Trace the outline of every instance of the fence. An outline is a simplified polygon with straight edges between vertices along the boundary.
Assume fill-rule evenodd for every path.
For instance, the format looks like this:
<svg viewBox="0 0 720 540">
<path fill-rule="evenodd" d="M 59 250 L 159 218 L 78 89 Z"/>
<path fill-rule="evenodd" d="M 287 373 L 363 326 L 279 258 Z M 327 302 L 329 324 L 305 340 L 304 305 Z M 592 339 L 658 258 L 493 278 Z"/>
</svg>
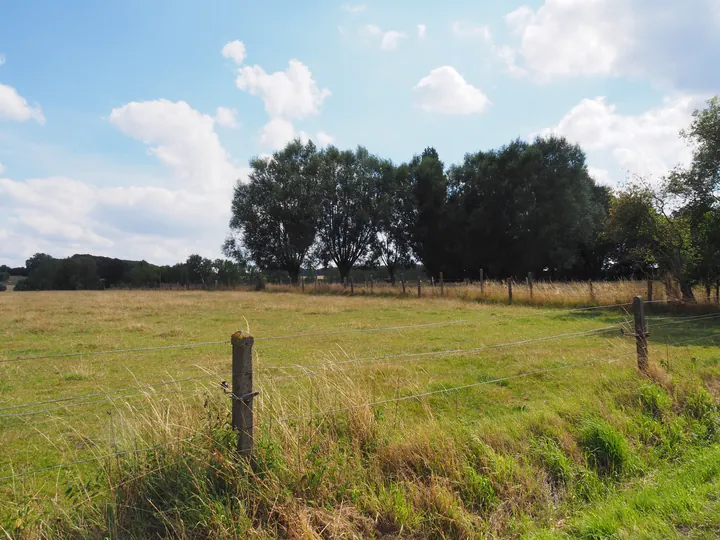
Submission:
<svg viewBox="0 0 720 540">
<path fill-rule="evenodd" d="M 265 377 L 269 382 L 325 375 L 325 369 L 332 369 L 334 373 L 387 361 L 412 361 L 428 357 L 476 355 L 482 352 L 579 337 L 601 336 L 609 332 L 619 332 L 634 339 L 636 364 L 640 373 L 649 373 L 648 329 L 645 306 L 662 300 L 644 300 L 637 295 L 632 302 L 609 306 L 623 310 L 632 307 L 632 321 L 596 328 L 471 347 L 370 356 L 334 361 L 276 366 L 260 366 L 257 370 L 253 365 L 253 348 L 256 342 L 358 333 L 388 332 L 477 323 L 477 320 L 463 319 L 430 323 L 271 336 L 255 338 L 246 332 L 237 332 L 231 336 L 232 360 L 230 372 L 209 371 L 200 375 L 149 384 L 140 384 L 103 392 L 97 392 L 0 407 L 0 419 L 22 419 L 43 415 L 51 415 L 68 407 L 82 407 L 103 402 L 125 401 L 146 396 L 150 393 L 159 393 L 158 389 L 184 382 L 213 378 L 221 382 L 219 386 L 231 399 L 231 424 L 237 433 L 237 448 L 240 456 L 246 459 L 252 458 L 256 420 L 254 401 L 261 393 L 253 386 L 256 371 L 279 374 Z M 599 362 L 617 360 L 616 355 L 605 358 L 570 363 L 444 388 L 417 392 L 406 395 L 376 399 L 342 407 L 334 407 L 291 415 L 284 415 L 270 420 L 284 423 L 366 407 L 370 408 L 464 390 L 490 384 L 577 368 Z M 5 364 L 42 360 L 178 349 L 185 349 L 226 344 L 226 340 L 148 347 L 26 356 L 0 359 Z M 181 437 L 169 442 L 135 449 L 98 454 L 92 457 L 15 473 L 0 477 L 0 482 L 120 456 L 148 452 L 195 439 L 203 435 L 195 434 L 188 437 Z M 654 318 L 661 321 L 655 328 L 694 321 L 713 320 L 720 316 L 720 312 L 698 316 Z M 502 316 L 503 320 L 596 310 L 597 306 L 541 312 L 511 316 Z M 717 332 L 706 336 L 694 337 L 681 343 L 716 337 Z M 446 285 L 441 278 L 437 286 L 442 290 Z M 298 369 L 301 373 L 285 374 L 290 369 Z M 229 374 L 230 384 L 225 382 Z M 183 392 L 173 389 L 172 393 Z"/>
</svg>

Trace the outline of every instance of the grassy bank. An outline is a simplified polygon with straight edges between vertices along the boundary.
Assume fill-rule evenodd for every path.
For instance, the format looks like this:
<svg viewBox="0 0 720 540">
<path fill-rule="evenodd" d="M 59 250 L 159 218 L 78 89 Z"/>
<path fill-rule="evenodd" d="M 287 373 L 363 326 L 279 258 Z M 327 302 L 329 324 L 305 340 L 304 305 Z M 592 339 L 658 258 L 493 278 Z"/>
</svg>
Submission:
<svg viewBox="0 0 720 540">
<path fill-rule="evenodd" d="M 682 521 L 664 509 L 653 513 L 627 501 L 641 500 L 647 490 L 658 489 L 657 498 L 673 501 L 678 497 L 664 494 L 673 470 L 685 471 L 688 508 L 711 508 L 714 473 L 709 464 L 717 448 L 720 425 L 716 402 L 720 379 L 720 356 L 711 339 L 720 332 L 714 318 L 681 321 L 664 314 L 650 314 L 652 377 L 640 376 L 635 369 L 634 340 L 626 335 L 628 316 L 623 310 L 573 311 L 470 303 L 458 298 L 412 299 L 235 293 L 105 292 L 101 293 L 45 293 L 3 296 L 0 322 L 3 344 L 0 382 L 0 476 L 24 475 L 0 484 L 0 524 L 11 537 L 237 537 L 405 537 L 558 536 L 649 535 L 657 531 L 708 534 L 720 532 L 720 523 L 710 511 L 686 512 Z M 15 361 L 19 357 L 222 341 L 241 326 L 255 334 L 257 457 L 252 470 L 234 453 L 233 435 L 228 428 L 229 400 L 220 385 L 230 368 L 230 344 L 208 344 L 201 347 Z M 44 402 L 141 386 L 118 393 L 55 403 Z M 29 475 L 35 469 L 82 460 L 88 462 Z"/>
</svg>

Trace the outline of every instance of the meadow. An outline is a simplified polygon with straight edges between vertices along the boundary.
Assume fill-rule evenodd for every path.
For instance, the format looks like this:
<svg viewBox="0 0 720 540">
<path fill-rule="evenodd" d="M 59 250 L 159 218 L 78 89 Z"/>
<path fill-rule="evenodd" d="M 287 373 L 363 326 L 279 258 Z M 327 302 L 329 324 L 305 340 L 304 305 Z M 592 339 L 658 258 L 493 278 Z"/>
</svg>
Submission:
<svg viewBox="0 0 720 540">
<path fill-rule="evenodd" d="M 629 299 L 644 292 L 645 284 L 629 282 L 620 288 L 595 283 L 592 302 L 586 297 L 587 283 L 559 291 L 558 285 L 536 284 L 532 300 L 520 286 L 513 305 L 506 305 L 501 284 L 486 286 L 481 303 L 473 286 L 447 284 L 444 298 L 433 288 L 420 300 L 410 283 L 407 298 L 390 286 L 373 285 L 373 294 L 346 295 L 338 286 L 306 286 L 306 295 L 275 285 L 263 293 L 240 291 L 124 291 L 5 293 L 0 297 L 0 527 L 9 538 L 141 538 L 163 536 L 183 538 L 287 538 L 666 537 L 716 537 L 720 532 L 720 410 L 720 354 L 716 346 L 720 318 L 711 304 L 692 311 L 661 303 L 647 305 L 651 366 L 649 374 L 638 373 Z M 256 441 L 252 468 L 236 454 L 223 381 L 230 381 L 231 357 L 230 335 L 240 329 L 254 335 Z"/>
</svg>

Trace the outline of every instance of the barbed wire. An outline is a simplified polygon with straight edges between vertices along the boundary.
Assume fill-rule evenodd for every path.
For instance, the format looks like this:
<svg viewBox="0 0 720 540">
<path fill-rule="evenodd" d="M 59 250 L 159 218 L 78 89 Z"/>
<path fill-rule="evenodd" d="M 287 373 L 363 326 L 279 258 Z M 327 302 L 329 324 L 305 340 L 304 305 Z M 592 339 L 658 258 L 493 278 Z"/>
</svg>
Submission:
<svg viewBox="0 0 720 540">
<path fill-rule="evenodd" d="M 576 311 L 583 311 L 605 309 L 628 306 L 632 303 L 620 303 L 608 305 L 590 306 L 557 310 L 548 310 L 543 312 L 512 315 L 490 316 L 479 319 L 464 319 L 407 325 L 340 330 L 325 332 L 306 332 L 294 334 L 275 336 L 264 336 L 254 337 L 255 341 L 280 340 L 307 337 L 314 337 L 345 334 L 390 331 L 460 324 L 474 323 L 486 319 L 517 319 L 538 316 L 558 314 Z M 193 348 L 205 346 L 227 344 L 230 340 L 217 340 L 182 344 L 166 345 L 96 351 L 85 351 L 17 357 L 0 359 L 0 363 L 7 363 L 46 359 L 70 358 L 74 357 L 93 356 L 177 349 Z"/>
<path fill-rule="evenodd" d="M 337 408 L 294 416 L 285 417 L 274 420 L 279 423 L 286 423 L 290 421 L 304 419 L 357 409 L 367 407 L 373 407 L 385 404 L 417 399 L 434 395 L 458 391 L 481 386 L 491 384 L 558 371 L 568 369 L 606 360 L 615 361 L 625 357 L 610 357 L 602 359 L 595 359 L 583 362 L 565 365 L 554 368 L 549 368 L 511 376 L 502 377 L 474 383 L 436 390 L 408 395 L 395 398 L 391 398 L 369 402 L 357 405 Z"/>
<path fill-rule="evenodd" d="M 110 458 L 127 455 L 131 455 L 151 451 L 181 443 L 188 442 L 191 440 L 203 437 L 205 435 L 197 434 L 192 436 L 156 445 L 138 449 L 109 453 L 94 457 L 70 462 L 57 464 L 37 469 L 0 477 L 0 482 L 2 482 L 53 470 L 62 469 L 77 465 L 99 461 Z"/>
</svg>

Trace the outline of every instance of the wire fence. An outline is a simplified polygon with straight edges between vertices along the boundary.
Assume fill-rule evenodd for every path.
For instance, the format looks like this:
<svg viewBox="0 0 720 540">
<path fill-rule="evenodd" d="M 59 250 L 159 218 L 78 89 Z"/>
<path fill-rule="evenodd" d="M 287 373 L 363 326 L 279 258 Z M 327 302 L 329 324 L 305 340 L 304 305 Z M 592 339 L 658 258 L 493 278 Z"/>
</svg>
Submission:
<svg viewBox="0 0 720 540">
<path fill-rule="evenodd" d="M 259 373 L 270 373 L 283 370 L 297 370 L 301 373 L 262 376 L 260 384 L 304 377 L 313 377 L 346 371 L 358 367 L 373 367 L 379 363 L 410 362 L 420 359 L 475 355 L 485 352 L 579 338 L 587 339 L 615 332 L 619 335 L 637 336 L 634 330 L 624 331 L 631 322 L 624 320 L 618 323 L 602 327 L 498 343 L 482 344 L 474 347 L 397 353 L 359 357 L 325 362 L 307 362 L 284 365 L 261 365 L 255 370 Z M 182 384 L 216 378 L 220 384 L 212 387 L 235 400 L 246 400 L 246 395 L 234 395 L 225 381 L 231 376 L 231 371 L 208 371 L 201 374 L 83 394 L 9 405 L 0 407 L 0 419 L 23 419 L 42 415 L 53 416 L 69 408 L 119 402 L 165 394 L 196 394 L 209 391 L 207 387 L 188 389 L 182 388 Z M 605 362 L 610 363 L 627 359 L 629 355 L 614 356 L 566 363 L 560 366 L 525 371 L 517 374 L 494 377 L 482 381 L 411 393 L 406 395 L 369 400 L 361 403 L 272 418 L 275 422 L 288 424 L 295 421 L 407 401 L 416 400 L 519 379 L 535 377 Z M 141 448 L 111 452 L 0 476 L 2 482 L 122 456 L 156 451 L 169 446 L 185 443 L 204 436 L 200 433 L 191 436 Z M 461 319 L 428 323 L 349 329 L 259 337 L 255 341 L 284 340 L 294 338 L 332 336 L 378 332 L 391 332 L 478 323 L 485 319 Z M 228 344 L 228 340 L 82 352 L 70 352 L 2 359 L 2 363 L 84 356 L 117 355 Z M 604 306 L 592 306 L 496 317 L 491 318 L 519 319 L 568 313 L 629 307 L 629 302 Z M 716 321 L 720 312 L 695 316 L 658 318 L 662 323 L 652 325 L 652 329 L 693 322 Z M 678 346 L 720 337 L 719 331 L 674 342 Z"/>
</svg>

